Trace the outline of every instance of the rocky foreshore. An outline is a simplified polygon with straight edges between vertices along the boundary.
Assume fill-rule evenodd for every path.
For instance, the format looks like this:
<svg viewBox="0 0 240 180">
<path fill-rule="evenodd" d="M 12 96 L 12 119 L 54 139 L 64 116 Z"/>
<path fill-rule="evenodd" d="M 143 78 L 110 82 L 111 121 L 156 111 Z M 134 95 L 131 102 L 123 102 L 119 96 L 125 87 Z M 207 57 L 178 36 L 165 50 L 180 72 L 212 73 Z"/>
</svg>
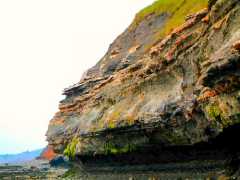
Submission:
<svg viewBox="0 0 240 180">
<path fill-rule="evenodd" d="M 131 180 L 129 179 L 146 180 L 152 179 L 156 180 L 161 179 L 173 180 L 181 178 L 182 179 L 195 179 L 204 180 L 208 178 L 225 177 L 222 174 L 224 170 L 224 162 L 220 161 L 210 161 L 196 162 L 196 161 L 184 163 L 174 163 L 149 165 L 125 166 L 90 166 L 83 169 L 79 167 L 72 167 L 69 171 L 64 168 L 50 168 L 47 162 L 40 161 L 36 162 L 36 160 L 31 166 L 27 165 L 0 165 L 0 179 L 7 180 L 25 180 L 32 179 L 47 180 L 64 179 L 81 180 L 79 179 L 104 180 L 108 179 L 111 180 L 117 180 L 122 179 Z"/>
<path fill-rule="evenodd" d="M 4 164 L 0 165 L 0 180 L 28 180 L 32 179 L 45 180 L 115 180 L 185 180 L 236 180 L 240 179 L 238 174 L 233 174 L 229 176 L 226 175 L 230 169 L 225 168 L 228 162 L 220 159 L 218 160 L 195 160 L 183 162 L 150 164 L 144 164 L 138 165 L 119 163 L 114 162 L 109 159 L 108 160 L 104 159 L 103 161 L 96 160 L 98 163 L 90 163 L 87 165 L 79 165 L 79 163 L 73 163 L 69 166 L 59 166 L 51 167 L 49 161 L 43 160 L 35 160 L 30 162 L 19 164 Z"/>
<path fill-rule="evenodd" d="M 61 178 L 61 176 L 69 169 L 59 167 L 55 168 L 50 166 L 49 161 L 41 160 L 35 160 L 30 162 L 15 164 L 4 164 L 0 165 L 0 179 L 7 180 L 21 180 L 36 179 L 40 179 L 42 180 L 47 179 L 45 180 L 50 179 L 52 180 Z"/>
</svg>

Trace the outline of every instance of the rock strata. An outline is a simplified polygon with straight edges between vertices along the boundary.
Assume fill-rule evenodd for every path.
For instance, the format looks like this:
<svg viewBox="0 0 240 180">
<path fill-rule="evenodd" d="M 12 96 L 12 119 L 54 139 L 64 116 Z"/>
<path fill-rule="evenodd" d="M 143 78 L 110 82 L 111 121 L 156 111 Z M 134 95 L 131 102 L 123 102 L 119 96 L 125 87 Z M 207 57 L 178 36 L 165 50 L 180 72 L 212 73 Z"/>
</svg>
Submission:
<svg viewBox="0 0 240 180">
<path fill-rule="evenodd" d="M 159 147 L 155 153 L 160 154 L 162 148 L 194 146 L 198 144 L 210 142 L 214 138 L 221 136 L 226 129 L 236 126 L 240 123 L 240 6 L 239 0 L 216 0 L 208 2 L 187 0 L 179 2 L 170 10 L 166 9 L 141 16 L 137 16 L 129 28 L 115 40 L 104 57 L 92 68 L 86 73 L 80 82 L 64 90 L 65 99 L 60 102 L 59 110 L 50 122 L 47 134 L 47 140 L 56 153 L 64 154 L 73 159 L 77 157 L 82 158 L 89 157 L 131 154 L 144 150 L 148 147 Z M 177 22 L 172 21 L 176 14 L 179 18 Z M 169 0 L 170 5 L 176 0 Z"/>
</svg>

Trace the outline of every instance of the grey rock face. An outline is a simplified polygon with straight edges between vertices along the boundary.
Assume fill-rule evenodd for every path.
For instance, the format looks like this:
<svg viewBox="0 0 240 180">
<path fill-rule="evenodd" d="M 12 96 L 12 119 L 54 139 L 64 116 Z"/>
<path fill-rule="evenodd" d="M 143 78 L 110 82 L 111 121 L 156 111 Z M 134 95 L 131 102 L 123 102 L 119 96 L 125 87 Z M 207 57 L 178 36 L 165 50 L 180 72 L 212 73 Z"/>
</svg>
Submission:
<svg viewBox="0 0 240 180">
<path fill-rule="evenodd" d="M 85 75 L 82 81 L 64 91 L 66 97 L 59 105 L 59 110 L 51 121 L 48 128 L 47 137 L 49 144 L 53 146 L 55 151 L 60 153 L 64 152 L 69 155 L 80 155 L 123 154 L 147 146 L 153 142 L 165 146 L 191 145 L 201 142 L 205 142 L 221 133 L 224 129 L 240 122 L 240 52 L 238 46 L 240 39 L 240 2 L 233 0 L 219 0 L 210 5 L 211 9 L 204 9 L 188 17 L 185 23 L 175 29 L 171 33 L 155 42 L 154 37 L 156 31 L 160 31 L 169 20 L 169 14 L 151 15 L 147 17 L 133 30 L 129 28 L 116 39 L 103 59 Z"/>
</svg>

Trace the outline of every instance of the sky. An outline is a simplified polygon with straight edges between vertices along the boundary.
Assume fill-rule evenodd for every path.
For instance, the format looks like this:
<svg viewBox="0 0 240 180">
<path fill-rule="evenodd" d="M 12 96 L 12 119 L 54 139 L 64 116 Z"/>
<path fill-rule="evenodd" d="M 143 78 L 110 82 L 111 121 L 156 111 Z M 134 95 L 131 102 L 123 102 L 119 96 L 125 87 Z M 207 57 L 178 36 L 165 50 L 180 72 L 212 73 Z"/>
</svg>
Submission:
<svg viewBox="0 0 240 180">
<path fill-rule="evenodd" d="M 8 154 L 41 148 L 47 144 L 45 135 L 49 121 L 57 111 L 59 101 L 65 97 L 61 95 L 63 89 L 79 81 L 84 71 L 96 64 L 99 59 L 105 54 L 109 46 L 118 35 L 124 31 L 131 22 L 138 11 L 153 2 L 153 0 L 123 0 L 119 1 L 115 0 L 56 0 L 2 0 L 0 3 L 0 154 Z"/>
</svg>

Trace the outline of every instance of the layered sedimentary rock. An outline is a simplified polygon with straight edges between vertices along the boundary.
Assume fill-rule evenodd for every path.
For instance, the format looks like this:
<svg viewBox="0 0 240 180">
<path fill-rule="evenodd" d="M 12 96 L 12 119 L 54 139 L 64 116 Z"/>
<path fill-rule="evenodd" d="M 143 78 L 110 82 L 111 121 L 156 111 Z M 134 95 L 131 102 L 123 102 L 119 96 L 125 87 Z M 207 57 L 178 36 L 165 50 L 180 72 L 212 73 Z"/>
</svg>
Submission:
<svg viewBox="0 0 240 180">
<path fill-rule="evenodd" d="M 180 1 L 170 0 L 163 5 L 160 1 L 139 13 L 128 29 L 115 40 L 104 57 L 82 77 L 80 82 L 64 90 L 65 99 L 60 102 L 59 110 L 50 122 L 46 138 L 56 153 L 64 153 L 70 157 L 79 156 L 89 156 L 115 154 L 123 154 L 136 151 L 140 148 L 155 144 L 166 147 L 192 145 L 203 142 L 207 142 L 222 133 L 224 129 L 240 123 L 240 0 L 218 0 L 212 1 L 186 0 Z M 161 3 L 157 10 L 153 7 Z"/>
</svg>

